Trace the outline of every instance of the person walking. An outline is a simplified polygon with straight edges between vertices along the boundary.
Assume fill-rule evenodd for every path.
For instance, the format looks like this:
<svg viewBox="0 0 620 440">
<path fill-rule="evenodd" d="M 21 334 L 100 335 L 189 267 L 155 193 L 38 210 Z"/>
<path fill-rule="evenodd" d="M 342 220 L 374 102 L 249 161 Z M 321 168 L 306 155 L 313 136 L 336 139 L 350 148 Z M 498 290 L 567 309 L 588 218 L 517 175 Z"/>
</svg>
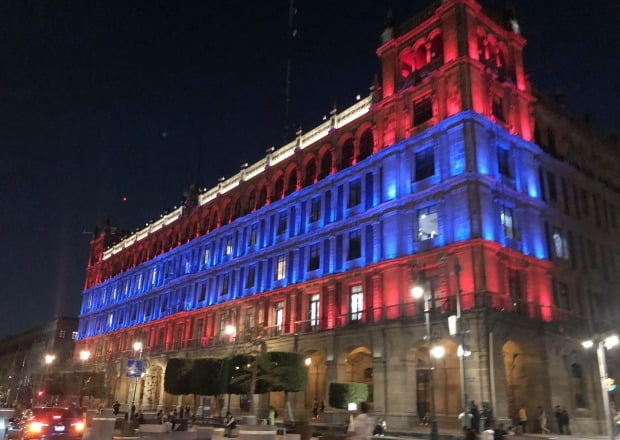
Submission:
<svg viewBox="0 0 620 440">
<path fill-rule="evenodd" d="M 469 409 L 463 408 L 460 413 L 458 417 L 459 423 L 461 427 L 464 434 L 465 440 L 476 440 L 476 435 L 474 428 L 473 430 L 472 423 L 473 417 Z"/>
<path fill-rule="evenodd" d="M 353 440 L 371 440 L 375 426 L 375 419 L 368 414 L 368 406 L 366 402 L 360 402 L 357 413 L 350 424 L 347 430 L 347 437 Z"/>
<path fill-rule="evenodd" d="M 546 412 L 542 406 L 538 406 L 538 421 L 539 419 L 541 433 L 546 434 L 550 433 L 550 431 L 548 428 L 548 423 L 547 416 Z"/>
<path fill-rule="evenodd" d="M 233 430 L 236 429 L 236 421 L 232 413 L 228 412 L 225 419 L 225 437 L 231 437 L 233 433 Z"/>
<path fill-rule="evenodd" d="M 476 434 L 479 432 L 480 422 L 480 413 L 479 409 L 474 400 L 471 400 L 470 404 L 469 411 L 472 417 L 471 423 L 471 427 Z"/>
<path fill-rule="evenodd" d="M 115 402 L 112 407 L 113 407 L 113 414 L 118 416 L 120 408 L 120 403 L 117 401 L 115 401 Z"/>
<path fill-rule="evenodd" d="M 518 421 L 519 425 L 521 428 L 521 434 L 525 434 L 527 431 L 527 413 L 525 408 L 522 404 L 520 408 L 518 411 Z"/>
<path fill-rule="evenodd" d="M 563 428 L 562 433 L 567 435 L 571 435 L 570 426 L 570 417 L 565 407 L 561 407 L 561 414 L 562 426 Z"/>
<path fill-rule="evenodd" d="M 275 418 L 277 417 L 277 413 L 274 407 L 273 406 L 269 406 L 268 416 L 267 421 L 268 425 L 275 425 Z"/>
<path fill-rule="evenodd" d="M 319 411 L 319 406 L 318 402 L 316 398 L 314 398 L 312 408 L 313 420 L 314 420 L 318 419 Z"/>
</svg>

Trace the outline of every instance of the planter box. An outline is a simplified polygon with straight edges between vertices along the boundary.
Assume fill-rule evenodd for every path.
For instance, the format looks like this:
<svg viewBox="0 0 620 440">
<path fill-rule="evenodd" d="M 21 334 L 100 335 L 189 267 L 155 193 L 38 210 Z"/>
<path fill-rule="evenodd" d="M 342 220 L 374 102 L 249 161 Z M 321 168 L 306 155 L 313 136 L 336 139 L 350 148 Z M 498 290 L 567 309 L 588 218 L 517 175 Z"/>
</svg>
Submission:
<svg viewBox="0 0 620 440">
<path fill-rule="evenodd" d="M 275 426 L 267 425 L 238 425 L 239 436 L 238 434 L 240 440 L 276 440 L 277 429 Z"/>
<path fill-rule="evenodd" d="M 142 433 L 144 432 L 155 433 L 166 432 L 166 426 L 163 424 L 140 424 L 139 429 L 138 427 L 138 432 Z"/>
<path fill-rule="evenodd" d="M 213 436 L 214 428 L 209 426 L 198 426 L 196 429 L 196 439 L 199 440 L 212 440 Z"/>
</svg>

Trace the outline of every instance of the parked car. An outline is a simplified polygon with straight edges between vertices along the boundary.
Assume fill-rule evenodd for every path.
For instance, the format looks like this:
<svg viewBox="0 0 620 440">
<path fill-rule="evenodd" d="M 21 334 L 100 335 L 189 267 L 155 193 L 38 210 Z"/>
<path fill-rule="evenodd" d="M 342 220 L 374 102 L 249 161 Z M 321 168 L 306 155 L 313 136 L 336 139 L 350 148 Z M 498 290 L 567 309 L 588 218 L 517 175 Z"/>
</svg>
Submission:
<svg viewBox="0 0 620 440">
<path fill-rule="evenodd" d="M 10 423 L 5 435 L 5 440 L 81 440 L 85 429 L 85 420 L 80 410 L 75 408 L 41 407 L 42 408 L 33 408 L 31 414 L 22 418 L 21 420 L 14 420 L 13 424 Z"/>
</svg>

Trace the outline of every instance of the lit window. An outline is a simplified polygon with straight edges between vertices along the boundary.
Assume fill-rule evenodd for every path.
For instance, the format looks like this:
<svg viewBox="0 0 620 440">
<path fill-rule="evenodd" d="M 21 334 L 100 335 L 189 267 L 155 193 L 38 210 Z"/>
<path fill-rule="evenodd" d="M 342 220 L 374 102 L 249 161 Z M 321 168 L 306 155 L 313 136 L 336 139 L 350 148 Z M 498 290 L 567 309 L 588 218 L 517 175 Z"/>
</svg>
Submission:
<svg viewBox="0 0 620 440">
<path fill-rule="evenodd" d="M 308 271 L 312 271 L 318 269 L 320 265 L 320 249 L 319 244 L 314 244 L 310 246 L 308 262 Z"/>
<path fill-rule="evenodd" d="M 349 233 L 349 239 L 347 256 L 347 260 L 350 260 L 358 258 L 361 256 L 361 238 L 360 231 L 356 230 Z"/>
<path fill-rule="evenodd" d="M 286 273 L 286 256 L 284 255 L 280 255 L 277 259 L 275 278 L 275 280 L 281 280 L 285 279 Z"/>
<path fill-rule="evenodd" d="M 553 228 L 552 238 L 553 242 L 554 252 L 556 257 L 562 259 L 568 259 L 569 255 L 566 237 L 563 235 L 562 231 L 558 228 Z"/>
<path fill-rule="evenodd" d="M 245 286 L 246 288 L 250 288 L 254 286 L 255 282 L 255 266 L 253 265 L 248 268 L 248 271 L 246 277 Z"/>
<path fill-rule="evenodd" d="M 245 310 L 244 321 L 244 327 L 245 331 L 254 329 L 255 325 L 254 313 L 254 309 L 253 308 L 249 308 Z"/>
<path fill-rule="evenodd" d="M 278 334 L 282 332 L 284 320 L 284 301 L 280 301 L 274 304 L 274 324 L 276 331 Z"/>
<path fill-rule="evenodd" d="M 59 330 L 59 338 L 64 339 L 66 335 L 66 330 Z"/>
<path fill-rule="evenodd" d="M 433 148 L 427 148 L 423 150 L 415 153 L 415 181 L 419 181 L 425 179 L 434 175 L 434 152 Z"/>
<path fill-rule="evenodd" d="M 309 223 L 313 223 L 319 220 L 320 216 L 320 197 L 316 197 L 311 200 Z"/>
<path fill-rule="evenodd" d="M 153 286 L 156 282 L 157 276 L 157 267 L 154 267 L 151 274 L 151 283 Z"/>
<path fill-rule="evenodd" d="M 222 278 L 222 282 L 220 290 L 220 295 L 225 295 L 229 293 L 229 276 L 228 274 L 224 274 Z"/>
<path fill-rule="evenodd" d="M 142 289 L 142 273 L 141 273 L 137 275 L 136 282 L 136 288 L 138 291 Z"/>
<path fill-rule="evenodd" d="M 359 179 L 349 183 L 349 196 L 347 206 L 347 208 L 351 208 L 360 204 L 361 202 L 361 183 Z"/>
<path fill-rule="evenodd" d="M 210 261 L 210 248 L 205 248 L 203 256 L 203 265 L 208 265 Z"/>
<path fill-rule="evenodd" d="M 309 309 L 309 319 L 311 327 L 316 327 L 319 325 L 320 307 L 320 294 L 312 294 L 310 298 Z"/>
<path fill-rule="evenodd" d="M 363 290 L 361 285 L 350 286 L 350 315 L 351 321 L 358 321 L 362 319 L 362 316 L 364 307 L 363 294 Z"/>
<path fill-rule="evenodd" d="M 185 274 L 187 274 L 191 272 L 191 262 L 189 257 L 185 257 L 185 261 L 184 266 L 185 270 Z"/>
<path fill-rule="evenodd" d="M 225 239 L 225 248 L 224 255 L 229 256 L 227 255 L 231 255 L 233 250 L 232 241 L 232 237 L 230 236 Z"/>
<path fill-rule="evenodd" d="M 107 325 L 109 328 L 112 327 L 114 317 L 114 313 L 109 313 L 107 323 Z"/>
<path fill-rule="evenodd" d="M 503 230 L 504 235 L 506 238 L 515 239 L 516 237 L 513 219 L 513 209 L 503 206 L 502 205 L 500 213 L 501 222 Z"/>
<path fill-rule="evenodd" d="M 438 235 L 438 217 L 435 204 L 434 205 L 418 210 L 417 220 L 418 222 L 418 231 L 417 235 L 418 241 L 422 241 L 434 238 Z"/>
<path fill-rule="evenodd" d="M 73 331 L 72 334 L 72 338 L 73 340 L 77 340 L 78 338 L 78 333 L 77 331 Z"/>
</svg>

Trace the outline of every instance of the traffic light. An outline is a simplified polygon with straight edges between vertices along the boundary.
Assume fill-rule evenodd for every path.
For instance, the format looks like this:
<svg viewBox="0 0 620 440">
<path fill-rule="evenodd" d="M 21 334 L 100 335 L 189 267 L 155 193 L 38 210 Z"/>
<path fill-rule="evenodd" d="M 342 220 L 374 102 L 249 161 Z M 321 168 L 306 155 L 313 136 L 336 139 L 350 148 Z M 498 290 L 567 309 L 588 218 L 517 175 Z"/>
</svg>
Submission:
<svg viewBox="0 0 620 440">
<path fill-rule="evenodd" d="M 609 377 L 605 379 L 605 385 L 606 387 L 609 392 L 615 391 L 617 387 L 615 380 L 616 379 L 610 378 Z"/>
</svg>

